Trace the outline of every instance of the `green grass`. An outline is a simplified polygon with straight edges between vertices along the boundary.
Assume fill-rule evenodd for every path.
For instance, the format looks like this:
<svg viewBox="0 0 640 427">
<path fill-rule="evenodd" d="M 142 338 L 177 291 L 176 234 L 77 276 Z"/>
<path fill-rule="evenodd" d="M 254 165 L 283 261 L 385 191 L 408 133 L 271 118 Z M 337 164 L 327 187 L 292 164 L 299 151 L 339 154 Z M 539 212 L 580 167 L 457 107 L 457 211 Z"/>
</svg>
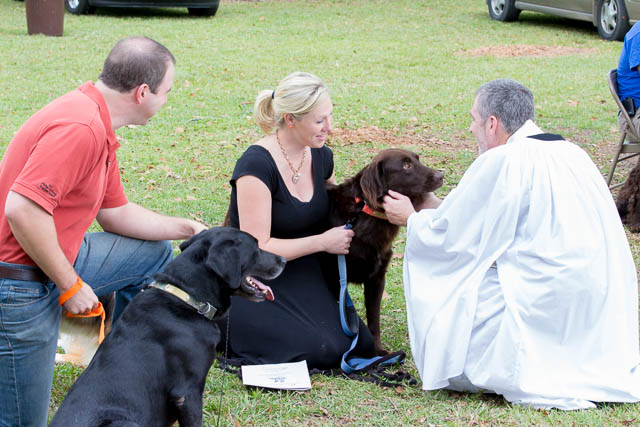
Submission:
<svg viewBox="0 0 640 427">
<path fill-rule="evenodd" d="M 606 71 L 616 66 L 621 44 L 602 41 L 591 24 L 523 12 L 518 22 L 506 24 L 490 20 L 483 0 L 356 0 L 276 1 L 223 3 L 213 19 L 193 19 L 185 9 L 100 9 L 94 16 L 65 16 L 64 37 L 27 36 L 24 3 L 12 0 L 0 1 L 0 155 L 21 123 L 46 103 L 88 80 L 96 80 L 109 49 L 122 37 L 141 34 L 157 39 L 171 49 L 177 59 L 176 81 L 168 104 L 146 127 L 124 128 L 117 132 L 122 141 L 119 157 L 126 190 L 131 200 L 163 213 L 198 218 L 212 226 L 222 223 L 229 198 L 229 180 L 236 158 L 261 135 L 250 119 L 253 102 L 259 90 L 272 88 L 287 74 L 295 70 L 310 71 L 324 79 L 332 89 L 335 127 L 352 130 L 376 125 L 386 136 L 404 138 L 402 145 L 418 152 L 426 162 L 445 171 L 447 182 L 437 194 L 444 196 L 454 187 L 475 156 L 474 142 L 468 132 L 470 108 L 478 85 L 496 77 L 516 78 L 534 91 L 538 124 L 547 131 L 560 133 L 584 146 L 604 172 L 608 170 L 612 147 L 618 136 L 615 126 L 616 109 L 606 86 Z M 215 425 L 220 412 L 222 425 L 407 425 L 424 424 L 447 425 L 499 424 L 548 425 L 607 425 L 640 423 L 640 405 L 608 405 L 595 410 L 574 412 L 542 411 L 513 407 L 499 398 L 443 392 L 425 392 L 414 386 L 386 389 L 350 380 L 313 376 L 313 389 L 306 393 L 257 391 L 245 389 L 235 376 L 223 374 L 214 368 L 209 375 L 204 401 L 205 425 Z M 387 297 L 383 302 L 383 341 L 389 348 L 409 351 L 402 285 L 402 258 L 394 258 L 387 277 Z M 355 144 L 335 138 L 329 142 L 335 153 L 338 180 L 357 172 L 380 149 L 389 147 L 388 139 L 371 138 Z M 539 45 L 583 48 L 585 53 L 551 57 L 516 57 L 470 56 L 469 49 L 507 45 Z M 56 367 L 51 407 L 54 411 L 80 370 L 65 366 Z M 640 265 L 640 239 L 629 235 L 635 258 Z M 405 237 L 399 236 L 394 251 L 403 253 Z M 361 308 L 361 290 L 355 286 L 351 292 Z M 409 358 L 406 367 L 416 376 L 415 366 Z M 222 408 L 217 406 L 222 392 Z"/>
</svg>

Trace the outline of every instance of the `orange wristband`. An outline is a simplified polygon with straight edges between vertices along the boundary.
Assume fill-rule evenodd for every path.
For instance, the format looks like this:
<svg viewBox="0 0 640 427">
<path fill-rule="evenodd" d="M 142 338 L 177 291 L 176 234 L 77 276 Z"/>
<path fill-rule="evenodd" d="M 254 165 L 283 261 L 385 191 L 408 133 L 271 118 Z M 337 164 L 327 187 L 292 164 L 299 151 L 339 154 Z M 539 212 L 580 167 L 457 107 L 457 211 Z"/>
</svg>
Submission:
<svg viewBox="0 0 640 427">
<path fill-rule="evenodd" d="M 58 300 L 61 306 L 78 292 L 83 285 L 83 283 L 82 279 L 78 276 L 75 284 L 69 289 L 60 296 Z"/>
</svg>

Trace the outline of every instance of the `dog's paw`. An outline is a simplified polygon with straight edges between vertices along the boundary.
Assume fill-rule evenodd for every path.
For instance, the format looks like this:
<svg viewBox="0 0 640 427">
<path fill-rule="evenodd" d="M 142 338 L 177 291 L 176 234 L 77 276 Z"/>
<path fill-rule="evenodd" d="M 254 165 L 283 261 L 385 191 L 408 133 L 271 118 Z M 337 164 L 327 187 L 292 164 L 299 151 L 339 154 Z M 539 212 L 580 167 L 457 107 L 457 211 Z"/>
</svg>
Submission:
<svg viewBox="0 0 640 427">
<path fill-rule="evenodd" d="M 376 344 L 375 347 L 375 352 L 377 356 L 385 356 L 389 354 L 390 354 L 390 352 L 384 348 L 383 348 L 381 344 Z"/>
</svg>

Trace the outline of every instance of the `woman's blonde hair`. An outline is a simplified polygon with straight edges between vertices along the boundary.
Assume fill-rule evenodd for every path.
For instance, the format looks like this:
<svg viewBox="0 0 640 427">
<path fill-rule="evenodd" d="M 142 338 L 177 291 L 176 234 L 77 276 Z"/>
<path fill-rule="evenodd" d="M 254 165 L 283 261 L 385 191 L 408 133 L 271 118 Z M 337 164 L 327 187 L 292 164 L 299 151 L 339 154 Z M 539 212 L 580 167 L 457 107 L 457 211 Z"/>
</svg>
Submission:
<svg viewBox="0 0 640 427">
<path fill-rule="evenodd" d="M 259 93 L 254 104 L 254 120 L 265 133 L 269 134 L 273 129 L 283 123 L 285 114 L 290 113 L 296 120 L 300 120 L 303 116 L 314 108 L 319 101 L 325 99 L 329 93 L 327 86 L 317 77 L 312 74 L 304 72 L 294 72 L 283 79 L 274 91 L 270 90 L 264 90 Z"/>
</svg>

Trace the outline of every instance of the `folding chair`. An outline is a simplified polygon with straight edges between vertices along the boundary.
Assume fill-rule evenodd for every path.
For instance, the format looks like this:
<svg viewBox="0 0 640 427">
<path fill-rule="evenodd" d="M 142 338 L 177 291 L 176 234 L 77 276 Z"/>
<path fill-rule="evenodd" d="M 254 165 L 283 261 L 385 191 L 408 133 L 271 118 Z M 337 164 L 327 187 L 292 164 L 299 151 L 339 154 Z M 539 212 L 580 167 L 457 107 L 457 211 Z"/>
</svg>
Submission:
<svg viewBox="0 0 640 427">
<path fill-rule="evenodd" d="M 624 108 L 618 95 L 617 74 L 617 69 L 613 69 L 608 72 L 608 82 L 609 88 L 621 114 L 624 118 L 626 124 L 618 142 L 616 153 L 612 161 L 607 181 L 607 185 L 612 189 L 622 186 L 624 181 L 612 186 L 611 184 L 616 166 L 620 162 L 634 157 L 640 155 L 640 137 L 636 132 L 632 123 L 632 119 Z M 620 157 L 623 153 L 628 155 Z"/>
</svg>

